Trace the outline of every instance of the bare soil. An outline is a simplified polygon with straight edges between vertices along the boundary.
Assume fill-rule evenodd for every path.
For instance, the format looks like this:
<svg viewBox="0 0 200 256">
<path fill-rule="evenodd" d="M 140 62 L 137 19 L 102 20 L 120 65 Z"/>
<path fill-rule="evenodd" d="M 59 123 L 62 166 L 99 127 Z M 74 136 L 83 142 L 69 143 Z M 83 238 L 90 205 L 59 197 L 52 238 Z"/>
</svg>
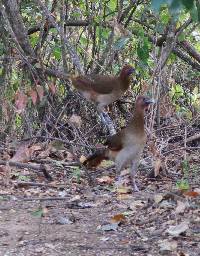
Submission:
<svg viewBox="0 0 200 256">
<path fill-rule="evenodd" d="M 99 184 L 95 179 L 95 184 L 88 186 L 85 176 L 81 178 L 80 183 L 76 183 L 73 179 L 64 185 L 53 188 L 46 187 L 16 186 L 16 182 L 2 186 L 1 192 L 0 211 L 0 255 L 5 256 L 21 256 L 74 255 L 124 255 L 144 255 L 153 256 L 157 255 L 184 256 L 196 256 L 200 255 L 200 224 L 199 193 L 185 194 L 176 189 L 174 179 L 167 179 L 152 181 L 146 178 L 143 174 L 139 174 L 137 180 L 142 192 L 130 194 L 126 193 L 122 194 L 117 194 L 111 190 L 112 184 Z M 182 233 L 178 228 L 178 235 L 169 234 L 168 229 L 172 226 L 177 226 L 181 223 L 188 223 L 188 227 Z M 192 191 L 198 190 L 198 183 L 193 185 Z M 102 172 L 98 172 L 94 176 L 103 176 Z M 59 197 L 64 196 L 63 200 L 53 200 Z M 32 200 L 39 197 L 45 200 Z M 167 250 L 163 249 L 163 244 L 166 244 Z M 183 210 L 179 205 L 181 201 L 182 202 Z M 50 197 L 52 200 L 46 200 Z"/>
</svg>

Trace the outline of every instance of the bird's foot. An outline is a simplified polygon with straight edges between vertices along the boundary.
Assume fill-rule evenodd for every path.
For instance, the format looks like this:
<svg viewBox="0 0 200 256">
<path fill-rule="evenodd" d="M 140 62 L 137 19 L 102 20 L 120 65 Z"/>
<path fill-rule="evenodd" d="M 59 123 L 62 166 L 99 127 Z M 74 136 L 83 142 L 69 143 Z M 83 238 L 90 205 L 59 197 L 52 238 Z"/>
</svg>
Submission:
<svg viewBox="0 0 200 256">
<path fill-rule="evenodd" d="M 116 182 L 115 180 L 115 185 L 117 189 L 121 187 L 123 185 L 123 181 L 121 177 L 122 176 L 118 176 Z"/>
<path fill-rule="evenodd" d="M 133 191 L 135 192 L 139 192 L 140 191 L 134 179 L 133 184 Z"/>
</svg>

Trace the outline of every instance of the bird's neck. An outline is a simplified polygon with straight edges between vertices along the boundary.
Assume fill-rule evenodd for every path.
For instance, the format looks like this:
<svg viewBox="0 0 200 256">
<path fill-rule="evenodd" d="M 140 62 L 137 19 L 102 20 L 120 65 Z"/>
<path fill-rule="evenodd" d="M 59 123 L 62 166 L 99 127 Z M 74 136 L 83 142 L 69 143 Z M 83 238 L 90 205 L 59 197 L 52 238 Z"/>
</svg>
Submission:
<svg viewBox="0 0 200 256">
<path fill-rule="evenodd" d="M 145 110 L 141 109 L 136 108 L 134 111 L 133 118 L 130 123 L 131 130 L 132 128 L 133 130 L 138 132 L 139 133 L 144 133 L 144 111 Z"/>
<path fill-rule="evenodd" d="M 130 84 L 130 77 L 125 74 L 122 72 L 119 77 L 121 88 L 123 90 L 127 90 Z"/>
</svg>

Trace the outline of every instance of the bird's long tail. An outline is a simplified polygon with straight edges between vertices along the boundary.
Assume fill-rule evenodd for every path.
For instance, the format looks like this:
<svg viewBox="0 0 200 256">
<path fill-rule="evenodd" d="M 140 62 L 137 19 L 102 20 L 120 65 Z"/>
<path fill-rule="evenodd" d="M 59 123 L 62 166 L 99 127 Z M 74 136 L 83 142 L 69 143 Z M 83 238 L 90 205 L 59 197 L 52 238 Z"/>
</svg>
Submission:
<svg viewBox="0 0 200 256">
<path fill-rule="evenodd" d="M 107 160 L 108 158 L 108 149 L 104 148 L 106 149 L 101 149 L 97 151 L 86 159 L 83 163 L 83 165 L 87 167 L 88 168 L 94 168 L 98 166 L 103 160 Z"/>
</svg>

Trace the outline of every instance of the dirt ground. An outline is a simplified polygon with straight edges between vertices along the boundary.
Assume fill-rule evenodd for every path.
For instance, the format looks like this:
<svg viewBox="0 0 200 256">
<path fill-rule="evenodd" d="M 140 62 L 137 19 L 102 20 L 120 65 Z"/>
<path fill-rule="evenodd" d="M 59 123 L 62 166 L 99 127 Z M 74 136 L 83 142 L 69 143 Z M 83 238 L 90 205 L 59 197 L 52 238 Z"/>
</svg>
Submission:
<svg viewBox="0 0 200 256">
<path fill-rule="evenodd" d="M 59 187 L 27 186 L 15 181 L 6 186 L 2 186 L 0 201 L 0 256 L 9 256 L 86 255 L 146 255 L 150 256 L 163 255 L 196 256 L 200 255 L 200 226 L 199 187 L 195 183 L 191 192 L 183 193 L 176 189 L 174 179 L 151 181 L 140 173 L 137 180 L 142 191 L 131 194 L 126 193 L 121 194 L 113 192 L 110 184 L 102 183 L 89 186 L 83 178 L 78 184 L 72 181 Z M 99 176 L 105 175 L 99 172 Z M 56 200 L 57 196 L 62 200 Z M 38 197 L 43 199 L 37 201 Z"/>
</svg>

